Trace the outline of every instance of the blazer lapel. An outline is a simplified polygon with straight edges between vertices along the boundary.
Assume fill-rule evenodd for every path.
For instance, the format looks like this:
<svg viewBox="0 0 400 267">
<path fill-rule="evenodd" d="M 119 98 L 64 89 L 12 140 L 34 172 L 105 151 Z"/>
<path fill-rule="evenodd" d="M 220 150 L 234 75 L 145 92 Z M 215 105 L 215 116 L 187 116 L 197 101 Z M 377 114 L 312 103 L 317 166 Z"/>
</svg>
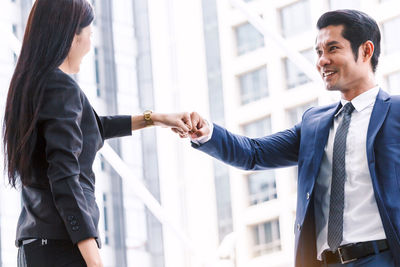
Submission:
<svg viewBox="0 0 400 267">
<path fill-rule="evenodd" d="M 329 134 L 330 129 L 333 123 L 334 116 L 341 106 L 340 102 L 335 105 L 322 114 L 317 126 L 316 131 L 315 140 L 314 169 L 313 176 L 316 177 L 318 173 L 322 158 L 323 154 L 324 154 L 325 148 Z"/>
<path fill-rule="evenodd" d="M 390 105 L 389 101 L 390 97 L 386 92 L 380 89 L 379 93 L 378 93 L 374 107 L 372 111 L 367 133 L 367 153 L 368 163 L 374 162 L 373 143 L 374 145 L 375 138 L 383 123 L 387 115 Z"/>
</svg>

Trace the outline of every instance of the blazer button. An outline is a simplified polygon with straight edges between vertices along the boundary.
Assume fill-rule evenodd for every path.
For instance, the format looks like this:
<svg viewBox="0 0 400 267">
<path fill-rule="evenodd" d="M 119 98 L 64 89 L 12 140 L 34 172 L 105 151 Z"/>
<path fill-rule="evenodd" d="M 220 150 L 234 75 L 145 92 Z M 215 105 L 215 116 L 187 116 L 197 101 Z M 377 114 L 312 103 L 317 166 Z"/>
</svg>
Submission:
<svg viewBox="0 0 400 267">
<path fill-rule="evenodd" d="M 74 226 L 78 224 L 76 220 L 73 220 L 69 223 L 73 226 Z"/>
<path fill-rule="evenodd" d="M 67 216 L 67 220 L 70 221 L 74 220 L 75 218 L 76 217 L 72 215 L 68 215 L 70 216 Z"/>
<path fill-rule="evenodd" d="M 72 231 L 78 231 L 79 230 L 79 226 L 73 226 L 72 229 Z"/>
<path fill-rule="evenodd" d="M 306 194 L 306 198 L 308 201 L 310 197 L 310 193 L 308 191 Z"/>
</svg>

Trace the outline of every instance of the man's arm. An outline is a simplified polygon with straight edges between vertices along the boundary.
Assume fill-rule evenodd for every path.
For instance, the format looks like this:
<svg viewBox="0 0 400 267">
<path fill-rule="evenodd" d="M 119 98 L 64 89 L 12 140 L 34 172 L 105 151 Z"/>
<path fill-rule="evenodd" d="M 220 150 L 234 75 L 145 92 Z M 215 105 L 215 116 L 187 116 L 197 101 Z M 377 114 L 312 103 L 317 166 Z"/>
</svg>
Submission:
<svg viewBox="0 0 400 267">
<path fill-rule="evenodd" d="M 271 135 L 260 138 L 250 138 L 243 136 L 233 134 L 218 125 L 214 125 L 211 138 L 206 143 L 198 144 L 192 142 L 192 146 L 226 163 L 239 168 L 249 170 L 256 170 L 273 168 L 291 166 L 297 164 L 300 139 L 300 124 L 290 129 Z M 193 130 L 190 136 L 193 140 L 209 136 L 211 132 L 208 124 L 197 112 L 192 112 L 191 117 Z"/>
</svg>

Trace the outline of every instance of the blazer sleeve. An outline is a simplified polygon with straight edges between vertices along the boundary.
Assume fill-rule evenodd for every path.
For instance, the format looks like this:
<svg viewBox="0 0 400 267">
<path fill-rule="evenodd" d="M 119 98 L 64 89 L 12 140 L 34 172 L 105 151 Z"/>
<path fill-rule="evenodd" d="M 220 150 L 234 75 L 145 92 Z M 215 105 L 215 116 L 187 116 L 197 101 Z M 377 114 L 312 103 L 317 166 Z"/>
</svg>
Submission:
<svg viewBox="0 0 400 267">
<path fill-rule="evenodd" d="M 236 135 L 219 126 L 214 124 L 213 134 L 210 140 L 202 145 L 192 144 L 192 146 L 230 165 L 247 170 L 258 170 L 297 165 L 300 139 L 300 126 L 299 124 L 290 129 L 271 135 L 260 138 L 249 138 L 244 136 Z"/>
<path fill-rule="evenodd" d="M 100 121 L 102 125 L 103 133 L 103 138 L 106 139 L 117 137 L 127 136 L 132 134 L 131 116 L 125 115 L 120 115 L 116 116 L 99 116 Z"/>
<path fill-rule="evenodd" d="M 62 77 L 62 79 L 52 84 L 52 86 L 46 89 L 42 106 L 39 115 L 39 119 L 42 126 L 43 134 L 46 144 L 45 152 L 48 165 L 47 174 L 54 203 L 65 225 L 71 240 L 75 244 L 80 241 L 92 237 L 97 238 L 97 230 L 90 215 L 86 200 L 79 180 L 80 172 L 80 167 L 78 159 L 82 149 L 82 134 L 80 125 L 82 114 L 82 103 L 81 90 L 72 80 Z"/>
</svg>

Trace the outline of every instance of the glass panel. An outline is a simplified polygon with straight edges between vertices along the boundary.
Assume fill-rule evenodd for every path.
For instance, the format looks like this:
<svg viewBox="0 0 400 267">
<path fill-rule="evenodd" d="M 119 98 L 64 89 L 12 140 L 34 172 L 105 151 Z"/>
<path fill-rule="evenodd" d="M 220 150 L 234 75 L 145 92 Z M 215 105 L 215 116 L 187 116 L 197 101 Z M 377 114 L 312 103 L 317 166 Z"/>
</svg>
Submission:
<svg viewBox="0 0 400 267">
<path fill-rule="evenodd" d="M 255 101 L 261 98 L 269 96 L 268 88 L 267 73 L 265 65 L 264 67 L 248 73 L 244 74 L 239 77 L 240 84 L 241 102 L 242 105 L 246 104 L 250 102 Z"/>
<path fill-rule="evenodd" d="M 383 34 L 384 40 L 383 44 L 385 45 L 385 53 L 388 54 L 400 51 L 400 35 L 398 34 L 398 30 L 400 27 L 400 17 L 395 18 L 384 23 L 383 24 Z"/>
<path fill-rule="evenodd" d="M 256 49 L 264 46 L 264 38 L 262 34 L 250 24 L 246 23 L 235 28 L 236 33 L 237 47 L 237 51 L 238 55 L 241 55 L 251 51 L 256 50 Z"/>
<path fill-rule="evenodd" d="M 258 256 L 280 250 L 281 246 L 279 224 L 279 220 L 278 219 L 253 226 L 254 243 L 253 250 L 254 256 Z"/>
<path fill-rule="evenodd" d="M 96 47 L 94 47 L 94 63 L 95 71 L 96 89 L 96 93 L 97 97 L 101 97 L 100 80 L 99 60 L 99 55 L 98 48 Z"/>
<path fill-rule="evenodd" d="M 275 179 L 274 171 L 271 170 L 267 171 L 258 172 L 248 175 L 248 181 L 249 199 L 250 205 L 254 205 L 262 203 L 277 198 L 276 184 Z"/>
<path fill-rule="evenodd" d="M 284 62 L 285 68 L 285 72 L 287 88 L 291 89 L 309 82 L 311 81 L 292 61 L 285 57 Z M 315 52 L 311 49 L 307 49 L 307 50 L 300 52 L 305 58 L 313 64 L 314 64 L 315 58 Z"/>
<path fill-rule="evenodd" d="M 272 130 L 271 125 L 271 119 L 269 116 L 262 119 L 246 124 L 243 127 L 243 131 L 244 135 L 253 138 L 265 136 L 269 134 L 271 134 Z"/>
<path fill-rule="evenodd" d="M 299 1 L 295 3 L 281 9 L 280 14 L 282 26 L 283 36 L 285 37 L 289 37 L 302 32 L 312 29 L 312 25 L 309 4 L 308 0 L 302 0 L 304 1 Z"/>
</svg>

